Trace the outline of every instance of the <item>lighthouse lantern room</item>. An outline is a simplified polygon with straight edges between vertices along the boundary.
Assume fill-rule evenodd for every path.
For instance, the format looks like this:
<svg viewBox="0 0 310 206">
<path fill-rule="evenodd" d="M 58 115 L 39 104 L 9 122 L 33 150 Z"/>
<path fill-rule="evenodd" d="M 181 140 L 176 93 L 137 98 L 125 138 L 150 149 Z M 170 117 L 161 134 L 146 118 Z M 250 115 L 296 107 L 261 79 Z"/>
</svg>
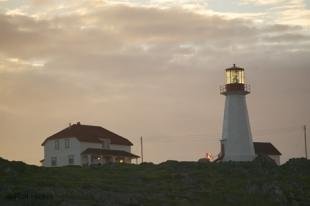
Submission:
<svg viewBox="0 0 310 206">
<path fill-rule="evenodd" d="M 220 88 L 221 94 L 226 96 L 225 103 L 225 107 L 224 114 L 222 135 L 221 144 L 221 149 L 220 158 L 224 161 L 249 161 L 253 160 L 255 156 L 253 143 L 247 108 L 246 101 L 246 95 L 250 93 L 250 89 L 249 85 L 245 84 L 245 80 L 244 69 L 237 67 L 234 63 L 233 67 L 226 69 L 225 73 L 226 77 L 226 84 Z"/>
<path fill-rule="evenodd" d="M 226 95 L 230 92 L 237 92 L 245 94 L 249 94 L 250 92 L 250 86 L 247 84 L 245 84 L 245 80 L 244 69 L 239 67 L 236 67 L 235 63 L 233 66 L 233 67 L 226 69 L 225 73 L 226 75 L 226 84 L 220 88 L 221 92 L 221 94 Z"/>
<path fill-rule="evenodd" d="M 230 68 L 226 69 L 226 84 L 243 84 L 245 83 L 244 78 L 244 70 L 243 68 L 239 68 L 234 65 L 232 68 Z"/>
</svg>

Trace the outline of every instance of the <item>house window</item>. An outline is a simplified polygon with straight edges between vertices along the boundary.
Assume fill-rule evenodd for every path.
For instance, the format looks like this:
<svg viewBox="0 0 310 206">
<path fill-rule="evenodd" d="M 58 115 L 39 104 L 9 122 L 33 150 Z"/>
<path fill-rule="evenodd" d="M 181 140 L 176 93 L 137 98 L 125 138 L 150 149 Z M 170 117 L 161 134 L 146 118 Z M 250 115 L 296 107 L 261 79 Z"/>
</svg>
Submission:
<svg viewBox="0 0 310 206">
<path fill-rule="evenodd" d="M 70 139 L 65 139 L 65 148 L 70 148 Z"/>
<path fill-rule="evenodd" d="M 51 157 L 51 166 L 57 166 L 57 157 Z"/>
<path fill-rule="evenodd" d="M 54 147 L 55 145 L 55 150 L 59 150 L 59 140 L 55 140 L 55 144 Z"/>
<path fill-rule="evenodd" d="M 100 138 L 101 144 L 101 149 L 110 149 L 110 139 L 104 138 Z"/>
<path fill-rule="evenodd" d="M 69 155 L 68 158 L 68 164 L 70 165 L 74 165 L 74 155 Z"/>
</svg>

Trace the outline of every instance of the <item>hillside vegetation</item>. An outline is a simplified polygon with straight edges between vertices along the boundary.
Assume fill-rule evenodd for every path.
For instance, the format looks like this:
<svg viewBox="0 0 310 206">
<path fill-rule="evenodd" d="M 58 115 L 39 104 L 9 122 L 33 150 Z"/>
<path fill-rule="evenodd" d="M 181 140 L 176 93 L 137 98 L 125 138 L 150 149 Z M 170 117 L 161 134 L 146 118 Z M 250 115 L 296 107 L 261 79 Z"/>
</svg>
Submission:
<svg viewBox="0 0 310 206">
<path fill-rule="evenodd" d="M 120 205 L 134 206 L 143 205 L 147 206 L 172 205 L 178 206 L 189 205 L 234 205 L 238 206 L 245 205 L 257 206 L 278 205 L 298 205 L 303 206 L 310 205 L 310 160 L 302 159 L 292 159 L 282 166 L 277 166 L 261 156 L 254 161 L 245 163 L 231 162 L 222 163 L 194 162 L 185 162 L 169 161 L 156 165 L 149 163 L 138 165 L 114 164 L 88 168 L 76 167 L 46 168 L 24 164 L 23 162 L 9 161 L 0 158 L 0 205 L 10 206 L 21 205 L 42 205 L 46 206 L 53 205 L 73 206 Z"/>
</svg>

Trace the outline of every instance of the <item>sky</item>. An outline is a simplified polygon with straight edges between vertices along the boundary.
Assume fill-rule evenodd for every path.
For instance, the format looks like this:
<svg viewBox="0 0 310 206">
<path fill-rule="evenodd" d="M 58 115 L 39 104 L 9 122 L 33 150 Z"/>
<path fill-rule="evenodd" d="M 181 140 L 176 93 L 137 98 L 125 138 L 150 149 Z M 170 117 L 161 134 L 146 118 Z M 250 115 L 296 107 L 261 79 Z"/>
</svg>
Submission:
<svg viewBox="0 0 310 206">
<path fill-rule="evenodd" d="M 206 151 L 217 155 L 220 149 L 219 142 L 221 136 L 225 97 L 219 94 L 219 86 L 224 84 L 224 70 L 234 64 L 245 68 L 246 82 L 251 85 L 251 93 L 247 97 L 247 102 L 254 141 L 272 142 L 282 153 L 281 163 L 291 158 L 304 156 L 303 124 L 310 128 L 310 9 L 310 1 L 306 0 L 176 0 L 88 0 L 0 0 L 0 157 L 38 165 L 43 156 L 43 149 L 41 145 L 45 138 L 67 127 L 71 123 L 80 122 L 84 124 L 101 126 L 127 138 L 134 143 L 132 153 L 140 154 L 139 140 L 142 135 L 144 142 L 144 161 L 157 163 L 168 160 L 195 161 L 205 156 Z"/>
</svg>

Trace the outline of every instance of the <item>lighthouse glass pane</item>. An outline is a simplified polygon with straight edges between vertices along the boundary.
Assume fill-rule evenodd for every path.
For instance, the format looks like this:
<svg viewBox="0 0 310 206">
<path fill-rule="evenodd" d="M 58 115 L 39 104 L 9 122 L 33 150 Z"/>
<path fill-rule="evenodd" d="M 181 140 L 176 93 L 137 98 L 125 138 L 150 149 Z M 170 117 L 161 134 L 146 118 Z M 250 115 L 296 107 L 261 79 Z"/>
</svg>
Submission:
<svg viewBox="0 0 310 206">
<path fill-rule="evenodd" d="M 231 82 L 231 73 L 229 69 L 227 72 L 226 70 L 226 84 L 230 84 Z"/>
<path fill-rule="evenodd" d="M 244 78 L 244 72 L 243 70 L 239 70 L 235 69 L 237 70 L 227 70 L 226 73 L 226 84 L 235 84 L 235 83 L 239 84 L 243 84 L 245 83 Z"/>
<path fill-rule="evenodd" d="M 244 71 L 242 69 L 240 72 L 240 83 L 243 84 L 244 84 Z"/>
<path fill-rule="evenodd" d="M 231 76 L 231 82 L 234 83 L 239 83 L 240 82 L 240 78 L 239 73 L 237 70 L 232 70 L 231 73 L 232 73 Z"/>
</svg>

